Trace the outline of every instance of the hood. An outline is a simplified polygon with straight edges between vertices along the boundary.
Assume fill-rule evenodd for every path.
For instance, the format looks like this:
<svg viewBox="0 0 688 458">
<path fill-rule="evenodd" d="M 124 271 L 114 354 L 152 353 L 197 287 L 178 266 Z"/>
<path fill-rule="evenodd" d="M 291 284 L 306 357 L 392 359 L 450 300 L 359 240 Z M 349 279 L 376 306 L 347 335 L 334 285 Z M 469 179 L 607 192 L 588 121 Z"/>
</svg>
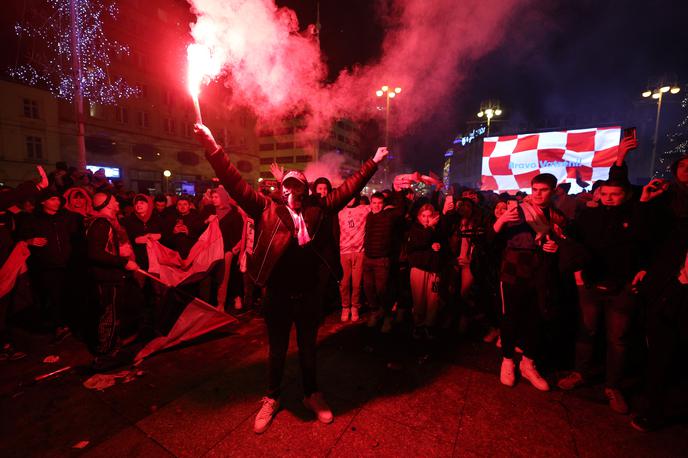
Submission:
<svg viewBox="0 0 688 458">
<path fill-rule="evenodd" d="M 153 212 L 154 206 L 152 197 L 144 194 L 136 194 L 133 200 L 134 208 L 137 200 L 145 200 L 148 204 L 148 208 L 146 214 L 142 217 L 137 214 L 135 210 L 133 214 L 137 216 L 137 218 L 141 220 L 145 223 L 147 223 L 151 216 Z"/>
<path fill-rule="evenodd" d="M 220 198 L 220 202 L 221 202 L 220 206 L 216 208 L 216 214 L 218 219 L 222 219 L 226 214 L 230 212 L 231 208 L 232 200 L 227 192 L 223 186 L 220 186 L 214 190 Z"/>
<path fill-rule="evenodd" d="M 92 213 L 92 200 L 89 192 L 85 189 L 81 187 L 74 187 L 66 190 L 63 195 L 65 202 L 64 208 L 72 212 L 81 214 L 82 216 L 86 216 Z M 74 208 L 71 204 L 71 198 L 75 193 L 80 193 L 84 195 L 85 200 L 85 204 L 84 208 L 78 209 Z"/>
</svg>

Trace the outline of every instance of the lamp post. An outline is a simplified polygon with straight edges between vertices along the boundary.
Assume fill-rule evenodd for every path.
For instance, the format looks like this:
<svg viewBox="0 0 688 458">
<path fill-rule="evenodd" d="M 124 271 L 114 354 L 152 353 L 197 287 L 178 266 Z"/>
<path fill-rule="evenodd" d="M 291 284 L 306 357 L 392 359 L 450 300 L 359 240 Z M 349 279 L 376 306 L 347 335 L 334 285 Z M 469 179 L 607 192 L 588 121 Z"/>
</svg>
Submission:
<svg viewBox="0 0 688 458">
<path fill-rule="evenodd" d="M 389 124 L 390 104 L 390 100 L 394 98 L 403 90 L 399 87 L 392 89 L 387 85 L 385 85 L 375 92 L 378 97 L 386 97 L 385 132 L 385 145 L 383 146 L 389 147 Z"/>
<path fill-rule="evenodd" d="M 656 156 L 661 109 L 662 105 L 663 95 L 667 93 L 674 94 L 680 93 L 680 89 L 677 85 L 671 86 L 663 84 L 653 89 L 648 89 L 642 93 L 642 97 L 646 98 L 651 97 L 657 100 L 657 108 L 655 128 L 652 153 L 649 172 L 650 178 L 654 177 L 655 170 Z"/>
<path fill-rule="evenodd" d="M 163 171 L 163 175 L 165 178 L 165 192 L 166 194 L 169 193 L 169 178 L 170 178 L 172 174 L 171 171 L 166 169 L 166 170 Z"/>
<path fill-rule="evenodd" d="M 385 124 L 385 141 L 384 146 L 389 148 L 389 127 L 390 107 L 390 103 L 391 99 L 395 98 L 402 91 L 401 87 L 395 87 L 393 90 L 389 85 L 384 85 L 380 89 L 376 91 L 376 97 L 386 97 Z M 384 179 L 386 183 L 388 180 L 388 172 L 389 170 L 388 161 L 386 161 L 384 167 Z"/>
<path fill-rule="evenodd" d="M 486 136 L 488 136 L 490 132 L 491 119 L 496 116 L 500 116 L 502 113 L 502 111 L 498 104 L 494 104 L 490 102 L 490 103 L 483 105 L 477 115 L 480 119 L 484 117 L 487 119 Z"/>
</svg>

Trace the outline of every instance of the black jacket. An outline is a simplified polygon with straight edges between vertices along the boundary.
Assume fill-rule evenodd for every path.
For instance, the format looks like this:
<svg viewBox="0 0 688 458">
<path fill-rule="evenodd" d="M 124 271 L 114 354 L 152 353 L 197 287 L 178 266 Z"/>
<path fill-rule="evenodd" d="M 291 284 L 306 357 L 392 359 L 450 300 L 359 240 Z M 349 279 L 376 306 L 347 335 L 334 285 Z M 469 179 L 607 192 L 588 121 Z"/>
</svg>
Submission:
<svg viewBox="0 0 688 458">
<path fill-rule="evenodd" d="M 365 256 L 369 258 L 390 258 L 395 262 L 398 258 L 400 249 L 406 235 L 406 228 L 404 218 L 406 208 L 402 193 L 393 193 L 392 205 L 387 206 L 381 211 L 377 213 L 371 212 L 367 215 L 364 240 L 364 248 Z"/>
<path fill-rule="evenodd" d="M 127 258 L 119 255 L 120 241 L 118 233 L 107 219 L 100 217 L 91 221 L 86 232 L 87 242 L 87 253 L 90 273 L 93 279 L 100 284 L 121 284 L 127 276 L 126 270 L 124 268 L 128 260 Z"/>
<path fill-rule="evenodd" d="M 73 213 L 64 210 L 60 210 L 52 216 L 40 210 L 36 210 L 34 214 L 29 217 L 21 230 L 20 238 L 25 240 L 31 238 L 39 237 L 47 239 L 47 245 L 43 247 L 30 247 L 31 253 L 29 264 L 33 270 L 46 270 L 67 268 L 71 261 L 74 254 L 74 246 L 79 244 L 79 238 L 83 239 L 83 228 L 80 217 Z"/>
<path fill-rule="evenodd" d="M 444 246 L 444 244 L 438 230 L 434 228 L 425 228 L 420 223 L 416 222 L 411 225 L 407 245 L 408 261 L 410 266 L 429 272 L 440 273 L 442 266 L 442 256 L 441 251 L 436 251 L 432 249 L 432 245 L 437 242 Z"/>
<path fill-rule="evenodd" d="M 196 210 L 191 209 L 186 215 L 180 215 L 176 211 L 168 215 L 164 223 L 163 243 L 170 248 L 177 251 L 182 258 L 186 258 L 195 243 L 206 228 L 204 221 Z M 174 233 L 175 226 L 180 219 L 188 229 L 188 234 L 182 233 Z"/>
<path fill-rule="evenodd" d="M 146 244 L 142 244 L 136 243 L 136 238 L 148 234 L 163 234 L 162 220 L 153 212 L 145 222 L 134 213 L 122 219 L 121 224 L 126 231 L 135 255 L 136 261 L 142 269 L 148 270 L 148 261 Z"/>
<path fill-rule="evenodd" d="M 602 282 L 612 282 L 619 286 L 630 282 L 638 271 L 641 264 L 639 241 L 637 231 L 637 218 L 634 214 L 635 208 L 630 202 L 614 207 L 601 205 L 593 208 L 587 207 L 581 212 L 579 216 L 570 226 L 568 232 L 576 239 L 581 242 L 588 255 L 587 261 L 583 269 L 583 277 L 587 284 L 596 284 Z"/>
<path fill-rule="evenodd" d="M 248 215 L 256 222 L 256 234 L 253 248 L 247 259 L 247 271 L 258 286 L 265 286 L 270 278 L 273 271 L 288 250 L 292 254 L 299 251 L 293 246 L 295 229 L 293 220 L 285 204 L 271 199 L 258 193 L 245 182 L 236 168 L 231 164 L 223 151 L 219 150 L 205 153 L 215 172 L 229 194 Z M 345 180 L 343 184 L 323 198 L 312 196 L 304 200 L 302 212 L 311 242 L 300 248 L 309 250 L 308 254 L 314 256 L 322 263 L 322 267 L 337 275 L 333 260 L 326 257 L 328 241 L 332 239 L 332 226 L 324 223 L 327 215 L 339 212 L 355 194 L 359 193 L 365 184 L 376 171 L 378 166 L 370 159 L 363 164 L 360 170 Z M 312 281 L 309 277 L 306 281 Z"/>
</svg>

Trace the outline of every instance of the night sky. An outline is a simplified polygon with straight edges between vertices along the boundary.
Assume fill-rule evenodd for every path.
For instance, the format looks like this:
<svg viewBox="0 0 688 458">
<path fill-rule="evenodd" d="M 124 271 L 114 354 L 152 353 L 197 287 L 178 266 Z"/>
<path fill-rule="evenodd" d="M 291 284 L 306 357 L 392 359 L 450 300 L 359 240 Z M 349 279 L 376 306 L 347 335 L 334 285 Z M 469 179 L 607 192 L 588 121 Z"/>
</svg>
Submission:
<svg viewBox="0 0 688 458">
<path fill-rule="evenodd" d="M 641 100 L 640 93 L 648 84 L 665 77 L 684 85 L 688 76 L 688 3 L 674 0 L 604 0 L 548 1 L 530 1 L 529 6 L 513 13 L 505 38 L 500 46 L 474 63 L 472 71 L 462 85 L 456 88 L 446 107 L 402 140 L 407 149 L 437 152 L 438 158 L 456 133 L 465 131 L 467 121 L 474 121 L 482 100 L 499 99 L 506 114 L 526 120 L 534 120 L 557 114 L 585 114 L 595 112 L 617 112 L 630 109 Z M 379 3 L 362 0 L 338 1 L 326 0 L 321 3 L 321 44 L 333 77 L 343 68 L 356 64 L 364 64 L 378 56 L 384 33 L 377 10 Z M 277 3 L 294 8 L 303 24 L 315 21 L 315 1 L 290 0 Z M 667 102 L 666 125 L 678 116 L 680 96 Z M 416 167 L 438 167 L 439 160 L 427 163 L 416 160 Z"/>
</svg>

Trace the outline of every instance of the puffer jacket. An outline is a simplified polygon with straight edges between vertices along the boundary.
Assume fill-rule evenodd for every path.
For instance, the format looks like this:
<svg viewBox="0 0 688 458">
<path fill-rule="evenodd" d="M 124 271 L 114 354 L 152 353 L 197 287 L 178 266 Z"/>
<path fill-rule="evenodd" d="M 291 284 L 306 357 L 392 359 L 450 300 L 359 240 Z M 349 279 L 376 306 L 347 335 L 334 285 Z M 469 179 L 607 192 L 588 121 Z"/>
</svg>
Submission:
<svg viewBox="0 0 688 458">
<path fill-rule="evenodd" d="M 293 220 L 285 204 L 271 199 L 258 193 L 245 182 L 238 171 L 229 161 L 221 148 L 214 152 L 206 152 L 206 156 L 225 189 L 238 204 L 256 223 L 256 236 L 252 252 L 247 258 L 247 271 L 257 286 L 265 286 L 275 266 L 291 243 L 295 229 Z M 336 260 L 327 255 L 334 250 L 328 249 L 327 244 L 332 238 L 332 226 L 324 223 L 329 215 L 335 215 L 358 193 L 377 170 L 377 164 L 371 159 L 364 163 L 360 170 L 352 175 L 325 197 L 310 196 L 304 200 L 302 212 L 311 241 L 310 245 L 326 269 L 337 278 Z"/>
</svg>

